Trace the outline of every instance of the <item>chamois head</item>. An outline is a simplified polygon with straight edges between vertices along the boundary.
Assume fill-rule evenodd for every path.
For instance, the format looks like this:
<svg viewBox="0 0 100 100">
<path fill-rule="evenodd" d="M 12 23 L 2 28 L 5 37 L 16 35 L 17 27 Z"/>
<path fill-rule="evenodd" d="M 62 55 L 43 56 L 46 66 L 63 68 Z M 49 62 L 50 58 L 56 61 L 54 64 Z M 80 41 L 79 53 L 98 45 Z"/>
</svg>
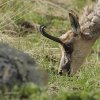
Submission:
<svg viewBox="0 0 100 100">
<path fill-rule="evenodd" d="M 69 14 L 70 23 L 72 28 L 71 30 L 64 34 L 60 37 L 55 37 L 48 34 L 45 30 L 45 27 L 47 26 L 40 26 L 40 31 L 42 35 L 54 41 L 59 43 L 61 47 L 62 55 L 59 68 L 58 71 L 59 74 L 61 75 L 67 72 L 69 76 L 70 75 L 74 75 L 77 71 L 78 68 L 80 67 L 84 60 L 87 55 L 91 49 L 92 45 L 95 41 L 96 39 L 91 37 L 89 33 L 86 31 L 81 29 L 81 25 L 79 24 L 79 20 L 77 15 L 72 11 L 70 11 Z"/>
</svg>

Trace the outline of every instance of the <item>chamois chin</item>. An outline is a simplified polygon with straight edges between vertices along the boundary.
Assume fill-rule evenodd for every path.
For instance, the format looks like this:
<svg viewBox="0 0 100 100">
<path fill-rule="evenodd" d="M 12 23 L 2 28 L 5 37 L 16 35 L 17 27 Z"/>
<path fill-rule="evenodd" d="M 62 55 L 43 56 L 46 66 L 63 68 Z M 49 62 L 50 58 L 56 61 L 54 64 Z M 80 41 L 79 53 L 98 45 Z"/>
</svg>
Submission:
<svg viewBox="0 0 100 100">
<path fill-rule="evenodd" d="M 77 71 L 83 63 L 86 57 L 89 53 L 90 52 L 92 47 L 95 42 L 100 36 L 100 0 L 98 0 L 98 1 L 92 9 L 90 9 L 86 8 L 82 16 L 83 17 L 78 18 L 77 14 L 73 11 L 71 10 L 69 13 L 69 18 L 72 29 L 61 36 L 60 37 L 56 37 L 52 36 L 45 31 L 45 26 L 41 25 L 39 29 L 40 29 L 40 33 L 44 36 L 54 41 L 59 43 L 61 48 L 62 55 L 59 68 L 58 69 L 58 73 L 61 75 L 68 73 L 68 75 L 72 75 L 76 74 Z"/>
</svg>

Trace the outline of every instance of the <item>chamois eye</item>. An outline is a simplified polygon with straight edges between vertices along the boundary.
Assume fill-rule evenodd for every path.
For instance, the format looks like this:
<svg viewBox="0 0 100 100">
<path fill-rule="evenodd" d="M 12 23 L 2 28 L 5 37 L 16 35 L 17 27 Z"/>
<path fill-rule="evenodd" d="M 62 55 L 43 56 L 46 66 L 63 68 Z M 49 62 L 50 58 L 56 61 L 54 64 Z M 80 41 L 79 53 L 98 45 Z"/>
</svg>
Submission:
<svg viewBox="0 0 100 100">
<path fill-rule="evenodd" d="M 71 46 L 70 45 L 66 45 L 66 50 L 70 50 L 71 48 Z"/>
<path fill-rule="evenodd" d="M 71 43 L 69 43 L 65 45 L 65 49 L 66 53 L 67 53 L 71 54 L 73 51 L 73 44 Z"/>
<path fill-rule="evenodd" d="M 70 46 L 66 46 L 65 49 L 65 51 L 69 51 L 71 47 Z"/>
<path fill-rule="evenodd" d="M 69 45 L 66 45 L 67 48 L 71 48 L 71 45 L 67 44 Z"/>
</svg>

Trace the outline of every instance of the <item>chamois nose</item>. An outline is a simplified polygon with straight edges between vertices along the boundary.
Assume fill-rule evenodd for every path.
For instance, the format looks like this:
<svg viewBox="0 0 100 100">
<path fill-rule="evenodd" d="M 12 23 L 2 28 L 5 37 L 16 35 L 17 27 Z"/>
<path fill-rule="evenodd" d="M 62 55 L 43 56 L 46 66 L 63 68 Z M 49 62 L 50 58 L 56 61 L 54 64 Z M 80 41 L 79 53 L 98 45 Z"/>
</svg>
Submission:
<svg viewBox="0 0 100 100">
<path fill-rule="evenodd" d="M 61 65 L 61 68 L 58 72 L 58 74 L 62 76 L 62 75 L 66 75 L 66 74 L 70 75 L 70 70 L 71 70 L 70 66 L 70 62 L 65 63 L 62 67 Z"/>
<path fill-rule="evenodd" d="M 58 73 L 61 77 L 63 73 L 61 69 Z"/>
</svg>

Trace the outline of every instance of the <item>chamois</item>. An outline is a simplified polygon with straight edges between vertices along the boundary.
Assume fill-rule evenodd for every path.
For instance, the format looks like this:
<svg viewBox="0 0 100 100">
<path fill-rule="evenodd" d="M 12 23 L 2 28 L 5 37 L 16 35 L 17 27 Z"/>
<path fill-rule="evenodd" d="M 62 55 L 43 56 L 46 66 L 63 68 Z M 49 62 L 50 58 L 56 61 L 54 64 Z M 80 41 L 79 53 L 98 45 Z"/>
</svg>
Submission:
<svg viewBox="0 0 100 100">
<path fill-rule="evenodd" d="M 100 36 L 100 0 L 98 0 L 98 1 L 92 9 L 91 7 L 91 9 L 87 7 L 84 12 L 82 16 L 79 19 L 77 15 L 73 10 L 69 11 L 69 16 L 70 22 L 72 29 L 66 33 L 59 37 L 55 37 L 48 34 L 45 30 L 45 27 L 47 26 L 42 25 L 39 27 L 40 31 L 41 34 L 46 37 L 54 41 L 59 43 L 61 48 L 62 54 L 62 55 L 59 68 L 58 71 L 59 74 L 62 75 L 66 73 L 68 73 L 68 75 L 72 75 L 73 77 L 74 73 L 75 75 L 77 71 L 84 61 L 86 57 L 89 53 L 90 52 L 92 47 L 95 42 Z"/>
</svg>

